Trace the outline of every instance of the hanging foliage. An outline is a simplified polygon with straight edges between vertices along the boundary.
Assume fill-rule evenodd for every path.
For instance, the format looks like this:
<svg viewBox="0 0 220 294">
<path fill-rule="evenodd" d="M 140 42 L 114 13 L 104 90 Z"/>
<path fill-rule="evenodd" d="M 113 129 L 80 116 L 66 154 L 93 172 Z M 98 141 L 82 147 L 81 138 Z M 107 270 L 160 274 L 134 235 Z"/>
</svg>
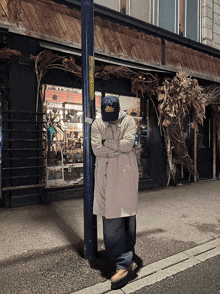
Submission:
<svg viewBox="0 0 220 294">
<path fill-rule="evenodd" d="M 205 87 L 206 99 L 206 106 L 210 105 L 212 110 L 213 110 L 213 124 L 214 122 L 216 127 L 217 137 L 218 146 L 220 149 L 220 86 L 216 85 L 212 85 Z"/>
<path fill-rule="evenodd" d="M 203 124 L 203 120 L 205 117 L 205 108 L 206 96 L 202 87 L 198 83 L 197 79 L 191 79 L 186 72 L 181 72 L 174 77 L 173 80 L 165 80 L 162 86 L 157 89 L 159 105 L 158 104 L 159 118 L 158 124 L 166 127 L 175 122 L 175 123 L 180 125 L 183 121 L 186 115 L 190 111 L 192 111 L 192 121 L 190 125 L 192 128 L 198 130 L 198 124 Z"/>
<path fill-rule="evenodd" d="M 143 98 L 147 95 L 151 95 L 149 96 L 155 95 L 156 91 L 156 87 L 158 86 L 158 81 L 157 76 L 153 76 L 151 73 L 147 73 L 139 71 L 137 72 L 130 69 L 126 67 L 120 66 L 106 65 L 104 66 L 96 66 L 95 69 L 95 78 L 100 78 L 106 80 L 111 79 L 113 75 L 117 77 L 115 78 L 121 78 L 119 77 L 130 79 L 132 82 L 131 92 L 137 96 L 135 97 L 139 97 L 140 93 L 142 98 Z"/>
<path fill-rule="evenodd" d="M 168 164 L 169 168 L 168 179 L 168 185 L 171 180 L 175 181 L 175 175 L 174 162 L 181 164 L 188 169 L 190 175 L 195 175 L 198 179 L 198 174 L 190 157 L 185 143 L 185 135 L 183 127 L 185 118 L 187 114 L 191 113 L 191 120 L 190 127 L 198 131 L 198 124 L 202 124 L 205 117 L 205 106 L 206 96 L 202 87 L 200 87 L 196 79 L 191 79 L 186 72 L 180 72 L 171 80 L 166 79 L 163 83 L 163 85 L 157 88 L 159 106 L 158 104 L 158 124 L 161 128 L 163 132 L 167 149 Z"/>
<path fill-rule="evenodd" d="M 220 86 L 215 84 L 214 85 L 210 85 L 205 87 L 204 91 L 206 96 L 206 99 L 205 106 L 212 105 L 220 105 Z"/>
<path fill-rule="evenodd" d="M 21 56 L 21 53 L 19 51 L 15 50 L 5 47 L 6 48 L 1 48 L 0 51 L 0 59 L 9 59 L 13 56 Z"/>
<path fill-rule="evenodd" d="M 140 92 L 142 98 L 144 98 L 147 96 L 153 96 L 156 94 L 156 90 L 159 85 L 159 84 L 157 76 L 156 74 L 155 77 L 151 74 L 147 73 L 148 74 L 144 74 L 140 72 L 139 71 L 138 77 L 135 78 L 132 83 L 132 87 L 131 89 L 132 93 L 136 95 L 136 97 L 138 97 Z"/>
<path fill-rule="evenodd" d="M 126 67 L 120 66 L 108 65 L 104 65 L 106 66 L 96 66 L 95 69 L 95 78 L 100 78 L 106 80 L 111 79 L 112 76 L 116 76 L 117 78 L 122 77 L 124 77 L 132 79 L 133 74 L 134 76 L 134 71 L 133 71 Z"/>
<path fill-rule="evenodd" d="M 82 77 L 82 69 L 81 67 L 76 65 L 75 63 L 75 59 L 71 57 L 69 58 L 63 56 L 59 56 L 59 55 L 54 53 L 50 50 L 44 50 L 41 52 L 36 56 L 32 56 L 29 58 L 35 62 L 35 69 L 37 80 L 37 95 L 36 108 L 36 112 L 38 112 L 39 99 L 41 99 L 43 103 L 44 102 L 44 98 L 45 96 L 43 92 L 44 91 L 40 91 L 41 84 L 43 78 L 50 69 L 58 69 L 67 71 L 72 73 L 78 76 L 78 77 Z"/>
<path fill-rule="evenodd" d="M 139 72 L 134 71 L 126 67 L 121 66 L 107 65 L 100 66 L 95 66 L 95 78 L 98 78 L 106 80 L 110 79 L 114 76 L 119 77 L 130 79 L 132 82 L 132 87 L 131 91 L 138 97 L 140 92 L 143 98 L 146 94 L 153 95 L 155 94 L 156 86 L 158 83 L 158 79 L 149 73 Z M 67 58 L 54 53 L 50 50 L 45 49 L 36 56 L 29 57 L 35 62 L 35 69 L 38 85 L 37 92 L 36 113 L 38 110 L 39 99 L 43 100 L 44 98 L 43 91 L 40 91 L 42 80 L 47 73 L 51 69 L 58 69 L 70 72 L 82 79 L 82 67 L 76 64 L 75 59 L 72 57 Z"/>
</svg>

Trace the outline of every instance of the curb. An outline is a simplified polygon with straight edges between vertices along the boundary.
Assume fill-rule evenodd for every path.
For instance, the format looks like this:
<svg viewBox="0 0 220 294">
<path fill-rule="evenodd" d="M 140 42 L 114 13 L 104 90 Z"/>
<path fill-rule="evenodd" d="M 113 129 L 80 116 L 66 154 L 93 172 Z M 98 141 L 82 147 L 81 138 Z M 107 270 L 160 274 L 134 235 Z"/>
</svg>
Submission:
<svg viewBox="0 0 220 294">
<path fill-rule="evenodd" d="M 69 294 L 102 294 L 106 293 L 111 294 L 130 294 L 147 286 L 151 285 L 175 274 L 185 270 L 206 260 L 216 256 L 220 254 L 220 238 L 215 239 L 187 250 L 154 263 L 146 266 L 142 268 L 138 271 L 138 277 L 134 280 L 126 285 L 122 289 L 116 290 L 111 290 L 111 282 L 109 281 L 103 282 L 75 292 Z"/>
</svg>

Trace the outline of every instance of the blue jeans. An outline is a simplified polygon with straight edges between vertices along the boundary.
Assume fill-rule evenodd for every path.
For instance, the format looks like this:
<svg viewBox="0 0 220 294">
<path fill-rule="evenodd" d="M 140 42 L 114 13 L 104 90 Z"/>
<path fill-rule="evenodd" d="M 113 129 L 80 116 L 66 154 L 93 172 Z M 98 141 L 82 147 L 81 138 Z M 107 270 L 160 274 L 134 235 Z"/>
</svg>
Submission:
<svg viewBox="0 0 220 294">
<path fill-rule="evenodd" d="M 112 261 L 116 263 L 116 270 L 123 269 L 127 269 L 131 264 L 134 253 L 134 249 L 136 241 L 136 216 L 129 217 L 125 217 L 112 219 L 107 219 L 103 216 L 103 229 L 104 241 L 107 254 Z"/>
</svg>

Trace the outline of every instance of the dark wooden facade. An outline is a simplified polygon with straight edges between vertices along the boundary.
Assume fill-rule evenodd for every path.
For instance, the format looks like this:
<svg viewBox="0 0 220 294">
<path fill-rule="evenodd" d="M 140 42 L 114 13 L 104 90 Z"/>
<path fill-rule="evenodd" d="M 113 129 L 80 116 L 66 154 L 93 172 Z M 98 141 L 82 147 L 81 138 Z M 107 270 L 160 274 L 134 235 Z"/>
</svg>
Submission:
<svg viewBox="0 0 220 294">
<path fill-rule="evenodd" d="M 51 49 L 60 54 L 71 54 L 80 60 L 81 50 L 81 24 L 80 1 L 44 0 L 5 0 L 0 3 L 0 43 L 1 48 L 7 46 L 20 52 L 21 56 L 14 56 L 9 59 L 0 60 L 2 117 L 3 129 L 2 164 L 2 202 L 6 207 L 40 203 L 49 200 L 82 196 L 82 187 L 65 188 L 65 193 L 52 189 L 44 189 L 44 175 L 45 171 L 44 152 L 42 141 L 42 127 L 43 115 L 41 106 L 36 114 L 37 87 L 34 64 L 30 59 L 31 54 L 35 56 L 45 48 Z M 220 82 L 220 51 L 189 40 L 142 22 L 95 5 L 95 57 L 98 62 L 123 65 L 129 67 L 158 73 L 161 77 L 171 77 L 181 69 L 198 78 L 204 83 Z M 139 182 L 141 188 L 160 186 L 166 185 L 166 154 L 161 136 L 158 129 L 156 115 L 152 109 L 150 125 L 152 131 L 150 144 L 146 153 L 148 180 Z M 132 96 L 130 83 L 123 78 L 110 81 L 96 80 L 95 87 L 97 91 Z M 79 79 L 63 71 L 49 71 L 44 79 L 44 83 L 76 88 L 81 88 L 81 83 Z M 36 124 L 36 115 L 38 119 Z"/>
</svg>

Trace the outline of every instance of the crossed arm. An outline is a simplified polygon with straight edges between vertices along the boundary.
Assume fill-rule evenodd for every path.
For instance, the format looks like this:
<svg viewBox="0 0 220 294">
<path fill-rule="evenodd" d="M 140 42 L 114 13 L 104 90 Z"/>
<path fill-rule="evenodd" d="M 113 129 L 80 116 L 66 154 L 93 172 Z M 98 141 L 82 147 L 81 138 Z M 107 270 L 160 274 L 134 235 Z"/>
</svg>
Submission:
<svg viewBox="0 0 220 294">
<path fill-rule="evenodd" d="M 134 120 L 135 119 L 129 119 L 127 127 L 121 140 L 115 140 L 113 139 L 109 140 L 105 140 L 104 145 L 102 143 L 102 139 L 103 141 L 102 135 L 99 129 L 96 121 L 93 123 L 91 131 L 91 142 L 93 151 L 95 155 L 95 156 L 108 157 L 114 157 L 118 156 L 122 153 L 131 151 L 133 147 L 135 139 L 136 131 L 136 124 Z"/>
</svg>

